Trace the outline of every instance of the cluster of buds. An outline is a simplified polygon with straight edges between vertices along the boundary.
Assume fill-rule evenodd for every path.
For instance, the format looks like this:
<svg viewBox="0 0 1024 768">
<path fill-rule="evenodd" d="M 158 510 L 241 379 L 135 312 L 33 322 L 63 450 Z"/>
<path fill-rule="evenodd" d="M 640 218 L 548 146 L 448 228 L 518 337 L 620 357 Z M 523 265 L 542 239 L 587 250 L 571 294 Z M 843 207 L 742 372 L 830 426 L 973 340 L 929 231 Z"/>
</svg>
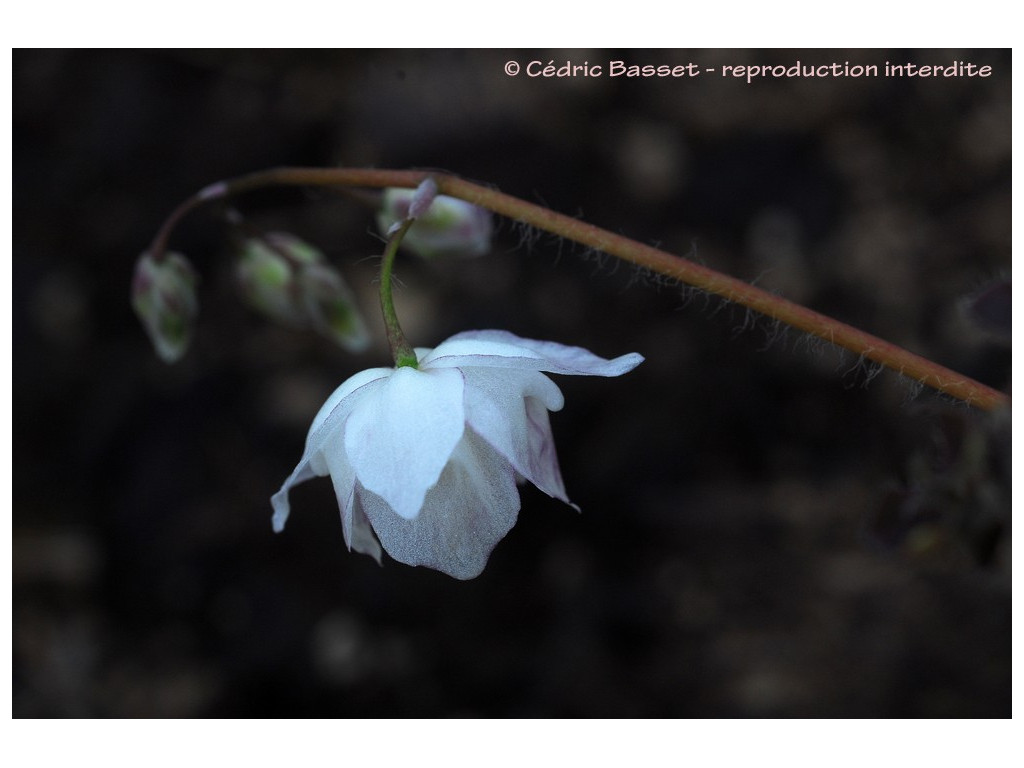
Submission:
<svg viewBox="0 0 1024 768">
<path fill-rule="evenodd" d="M 279 323 L 294 328 L 312 328 L 352 353 L 364 350 L 369 345 L 369 335 L 352 293 L 339 272 L 329 265 L 319 249 L 290 234 L 276 232 L 246 239 L 237 264 L 236 273 L 245 299 L 254 308 Z"/>
<path fill-rule="evenodd" d="M 338 271 L 329 264 L 319 249 L 288 233 L 274 232 L 245 238 L 237 261 L 236 274 L 244 298 L 251 307 L 278 323 L 295 329 L 313 329 L 352 353 L 366 350 L 370 337 L 351 290 Z M 403 247 L 426 259 L 479 256 L 489 252 L 492 234 L 491 216 L 486 210 L 457 199 L 437 194 L 437 185 L 429 179 L 417 189 L 386 188 L 376 220 L 386 237 L 402 222 L 416 221 L 403 238 Z M 175 252 L 145 252 L 138 261 L 132 286 L 132 304 L 159 356 L 166 363 L 174 363 L 186 353 L 193 334 L 198 308 L 196 272 L 185 257 Z M 224 196 L 224 185 L 214 185 L 217 195 L 200 193 L 202 199 Z"/>
</svg>

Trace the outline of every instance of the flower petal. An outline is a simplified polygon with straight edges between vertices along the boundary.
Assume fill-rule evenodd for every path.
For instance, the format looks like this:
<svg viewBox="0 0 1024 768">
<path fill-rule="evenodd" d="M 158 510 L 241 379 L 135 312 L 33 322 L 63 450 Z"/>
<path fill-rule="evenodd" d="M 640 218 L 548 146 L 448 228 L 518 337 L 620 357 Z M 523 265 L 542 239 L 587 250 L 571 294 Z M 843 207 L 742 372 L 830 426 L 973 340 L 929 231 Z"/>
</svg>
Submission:
<svg viewBox="0 0 1024 768">
<path fill-rule="evenodd" d="M 341 517 L 344 538 L 349 549 L 372 556 L 380 565 L 382 549 L 374 536 L 368 520 L 355 503 L 355 472 L 348 460 L 344 447 L 344 422 L 318 456 L 322 456 L 333 483 Z"/>
<path fill-rule="evenodd" d="M 361 401 L 349 416 L 344 435 L 345 452 L 361 485 L 384 499 L 397 514 L 406 519 L 414 519 L 418 514 L 428 491 L 436 482 L 464 431 L 463 376 L 458 370 L 440 370 L 426 371 L 403 367 L 394 372 L 381 386 Z"/>
<path fill-rule="evenodd" d="M 515 524 L 520 506 L 514 473 L 507 461 L 475 434 L 468 430 L 453 452 L 437 483 L 427 494 L 420 514 L 414 519 L 404 519 L 395 513 L 383 498 L 357 485 L 357 507 L 364 510 L 384 548 L 393 559 L 409 565 L 421 565 L 441 571 L 457 579 L 472 579 L 482 572 L 493 549 Z"/>
<path fill-rule="evenodd" d="M 466 381 L 465 398 L 467 424 L 508 460 L 519 474 L 549 495 L 569 503 L 559 469 L 547 411 L 561 409 L 564 400 L 558 387 L 544 374 L 538 372 L 466 366 L 462 371 Z"/>
<path fill-rule="evenodd" d="M 396 372 L 394 368 L 379 367 L 362 371 L 352 376 L 344 382 L 332 393 L 321 407 L 314 418 L 307 437 L 307 450 L 314 441 L 314 435 L 325 426 L 329 419 L 333 423 L 337 423 L 339 414 L 335 414 L 337 407 L 350 396 L 358 393 L 362 397 L 369 393 L 372 389 L 363 389 L 368 385 L 391 376 Z M 347 415 L 351 408 L 346 408 L 343 413 Z"/>
<path fill-rule="evenodd" d="M 351 498 L 352 502 L 350 508 L 350 521 L 351 539 L 346 537 L 346 542 L 350 544 L 350 548 L 359 553 L 366 554 L 374 558 L 378 564 L 382 566 L 382 548 L 373 531 L 370 523 L 362 507 L 356 503 L 354 494 Z"/>
<path fill-rule="evenodd" d="M 290 488 L 314 477 L 328 474 L 329 468 L 322 451 L 331 443 L 332 435 L 337 435 L 336 450 L 343 451 L 343 445 L 340 439 L 345 418 L 361 400 L 383 384 L 385 379 L 395 371 L 390 368 L 377 368 L 363 371 L 349 378 L 330 395 L 315 417 L 308 434 L 303 455 L 290 476 L 286 479 L 281 488 L 271 499 L 273 510 L 272 526 L 275 532 L 282 532 L 290 512 L 288 496 Z"/>
<path fill-rule="evenodd" d="M 545 371 L 570 375 L 619 376 L 633 369 L 643 361 L 643 357 L 633 352 L 608 361 L 582 348 L 566 346 L 553 342 L 525 339 L 505 331 L 495 330 L 462 332 L 451 337 L 433 350 L 426 353 L 420 362 L 421 369 L 432 369 L 471 366 L 498 367 Z"/>
<path fill-rule="evenodd" d="M 549 418 L 548 411 L 541 402 L 533 398 L 527 398 L 526 403 L 527 419 L 529 430 L 529 473 L 524 475 L 538 488 L 549 495 L 562 501 L 579 511 L 579 507 L 568 499 L 561 474 Z"/>
<path fill-rule="evenodd" d="M 291 487 L 301 483 L 317 475 L 310 467 L 308 459 L 303 458 L 285 481 L 279 491 L 270 498 L 273 510 L 272 526 L 275 533 L 281 532 L 284 528 L 290 513 L 290 506 L 288 495 Z"/>
</svg>

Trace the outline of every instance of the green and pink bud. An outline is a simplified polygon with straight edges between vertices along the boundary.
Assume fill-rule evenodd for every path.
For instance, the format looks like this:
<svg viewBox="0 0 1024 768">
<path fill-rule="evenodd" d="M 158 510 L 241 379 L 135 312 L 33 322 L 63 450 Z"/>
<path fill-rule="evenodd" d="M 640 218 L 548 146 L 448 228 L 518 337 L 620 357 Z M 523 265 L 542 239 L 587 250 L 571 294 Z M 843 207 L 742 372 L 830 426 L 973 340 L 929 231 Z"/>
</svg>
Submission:
<svg viewBox="0 0 1024 768">
<path fill-rule="evenodd" d="M 394 188 L 386 189 L 377 219 L 380 232 L 387 237 L 395 225 L 411 218 L 416 220 L 402 241 L 402 246 L 425 259 L 457 257 L 476 257 L 489 253 L 493 228 L 490 213 L 482 208 L 452 197 L 436 194 L 437 188 L 433 181 L 428 179 L 417 190 Z"/>
<path fill-rule="evenodd" d="M 312 328 L 349 351 L 360 352 L 369 345 L 369 335 L 352 293 L 339 272 L 329 265 L 319 249 L 292 235 L 285 233 L 270 233 L 264 236 L 246 240 L 236 267 L 236 273 L 246 302 L 255 309 L 280 324 L 294 328 Z"/>
<path fill-rule="evenodd" d="M 167 252 L 159 262 L 147 251 L 138 259 L 132 281 L 131 298 L 132 307 L 141 321 L 159 357 L 168 364 L 176 362 L 185 354 L 191 341 L 198 312 L 198 300 L 196 292 L 197 276 L 189 261 L 179 253 Z"/>
</svg>

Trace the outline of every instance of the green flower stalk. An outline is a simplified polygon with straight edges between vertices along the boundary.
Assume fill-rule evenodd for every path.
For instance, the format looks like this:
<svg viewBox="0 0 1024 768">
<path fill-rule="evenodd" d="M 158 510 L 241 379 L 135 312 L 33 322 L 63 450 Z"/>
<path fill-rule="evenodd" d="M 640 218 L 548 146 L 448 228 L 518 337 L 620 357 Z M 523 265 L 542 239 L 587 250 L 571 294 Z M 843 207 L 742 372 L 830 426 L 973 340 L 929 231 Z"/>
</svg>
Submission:
<svg viewBox="0 0 1024 768">
<path fill-rule="evenodd" d="M 407 219 L 394 230 L 389 238 L 382 260 L 380 276 L 380 300 L 388 341 L 396 367 L 418 367 L 417 358 L 414 350 L 405 337 L 400 326 L 394 305 L 392 288 L 394 260 L 403 237 L 414 223 L 414 219 Z"/>
</svg>

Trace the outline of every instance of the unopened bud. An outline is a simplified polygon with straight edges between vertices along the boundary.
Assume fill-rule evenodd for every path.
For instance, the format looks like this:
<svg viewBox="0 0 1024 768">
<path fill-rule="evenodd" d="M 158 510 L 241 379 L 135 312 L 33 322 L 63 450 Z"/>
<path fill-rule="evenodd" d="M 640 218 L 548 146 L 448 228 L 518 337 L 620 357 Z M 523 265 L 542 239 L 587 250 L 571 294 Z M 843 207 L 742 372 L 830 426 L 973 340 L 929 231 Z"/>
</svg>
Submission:
<svg viewBox="0 0 1024 768">
<path fill-rule="evenodd" d="M 430 187 L 425 185 L 434 183 L 429 179 L 416 190 L 390 188 L 384 191 L 382 208 L 378 215 L 378 225 L 381 233 L 387 233 L 395 222 L 401 222 L 411 217 L 417 219 L 405 236 L 402 245 L 423 258 L 473 257 L 485 254 L 490 250 L 492 227 L 490 213 L 484 209 L 459 199 L 443 195 L 432 196 Z M 432 191 L 436 195 L 436 185 Z"/>
<path fill-rule="evenodd" d="M 315 246 L 289 233 L 283 232 L 269 232 L 264 237 L 265 241 L 273 248 L 284 254 L 293 262 L 298 265 L 322 264 L 327 262 L 323 252 Z"/>
<path fill-rule="evenodd" d="M 304 302 L 309 320 L 314 329 L 331 339 L 350 352 L 364 351 L 370 343 L 370 337 L 351 290 L 337 271 L 328 265 L 313 264 L 302 268 L 299 277 Z"/>
<path fill-rule="evenodd" d="M 146 251 L 138 260 L 132 281 L 131 302 L 134 310 L 140 319 L 160 358 L 167 363 L 174 363 L 183 356 L 190 343 L 198 310 L 198 301 L 196 293 L 197 275 L 188 260 L 180 254 L 168 251 L 159 263 Z"/>
<path fill-rule="evenodd" d="M 283 244 L 275 248 L 268 239 L 254 238 L 246 239 L 236 266 L 236 274 L 244 299 L 251 307 L 278 322 L 289 326 L 298 327 L 305 325 L 305 317 L 303 309 L 297 301 L 296 267 L 289 251 Z"/>
<path fill-rule="evenodd" d="M 247 239 L 237 266 L 237 272 L 245 299 L 251 306 L 279 323 L 296 328 L 313 328 L 351 352 L 361 351 L 369 345 L 369 336 L 351 291 L 340 274 L 330 266 L 319 249 L 288 233 L 270 233 L 263 237 Z"/>
</svg>

